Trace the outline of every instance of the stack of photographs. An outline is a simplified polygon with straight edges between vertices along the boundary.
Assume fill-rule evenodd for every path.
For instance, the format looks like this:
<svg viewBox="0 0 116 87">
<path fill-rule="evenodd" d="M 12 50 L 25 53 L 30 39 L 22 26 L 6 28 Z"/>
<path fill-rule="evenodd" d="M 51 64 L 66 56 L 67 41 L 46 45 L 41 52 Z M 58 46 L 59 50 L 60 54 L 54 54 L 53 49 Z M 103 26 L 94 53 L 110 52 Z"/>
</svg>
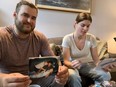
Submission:
<svg viewBox="0 0 116 87">
<path fill-rule="evenodd" d="M 59 67 L 58 58 L 55 56 L 48 56 L 44 57 L 30 57 L 29 60 L 29 74 L 30 78 L 35 78 L 48 77 L 50 75 L 55 75 L 58 71 L 58 65 Z"/>
</svg>

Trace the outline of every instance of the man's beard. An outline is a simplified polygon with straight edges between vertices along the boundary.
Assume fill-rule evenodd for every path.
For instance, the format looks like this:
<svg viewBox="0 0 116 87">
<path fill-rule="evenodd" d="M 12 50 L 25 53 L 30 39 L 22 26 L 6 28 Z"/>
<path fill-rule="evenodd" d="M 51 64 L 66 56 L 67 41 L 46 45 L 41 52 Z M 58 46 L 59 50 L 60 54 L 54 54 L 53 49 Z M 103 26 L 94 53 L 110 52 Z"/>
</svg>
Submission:
<svg viewBox="0 0 116 87">
<path fill-rule="evenodd" d="M 24 34 L 28 34 L 32 32 L 34 30 L 35 26 L 33 28 L 31 25 L 32 24 L 20 22 L 16 17 L 15 21 L 16 29 L 17 27 L 18 31 Z M 25 25 L 30 25 L 31 26 L 31 29 L 27 29 L 29 30 L 25 29 Z"/>
</svg>

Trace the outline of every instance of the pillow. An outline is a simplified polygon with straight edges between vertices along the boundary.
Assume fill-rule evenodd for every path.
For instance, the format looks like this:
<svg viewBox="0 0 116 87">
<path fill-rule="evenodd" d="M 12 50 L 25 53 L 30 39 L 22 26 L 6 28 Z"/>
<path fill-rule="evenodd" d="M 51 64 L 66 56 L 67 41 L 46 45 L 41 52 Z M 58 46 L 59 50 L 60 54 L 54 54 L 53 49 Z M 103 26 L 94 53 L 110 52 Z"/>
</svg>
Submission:
<svg viewBox="0 0 116 87">
<path fill-rule="evenodd" d="M 97 40 L 97 45 L 98 55 L 100 59 L 104 57 L 104 56 L 107 52 L 107 42 L 103 41 Z"/>
<path fill-rule="evenodd" d="M 99 59 L 102 59 L 105 54 L 107 50 L 104 46 L 101 50 L 100 54 L 99 55 Z"/>
<path fill-rule="evenodd" d="M 55 48 L 56 44 L 52 43 L 51 42 L 50 47 L 52 50 L 55 55 Z"/>
<path fill-rule="evenodd" d="M 48 38 L 48 42 L 51 43 L 53 43 L 57 45 L 61 45 L 62 43 L 62 38 L 64 37 L 56 37 L 52 38 Z"/>
</svg>

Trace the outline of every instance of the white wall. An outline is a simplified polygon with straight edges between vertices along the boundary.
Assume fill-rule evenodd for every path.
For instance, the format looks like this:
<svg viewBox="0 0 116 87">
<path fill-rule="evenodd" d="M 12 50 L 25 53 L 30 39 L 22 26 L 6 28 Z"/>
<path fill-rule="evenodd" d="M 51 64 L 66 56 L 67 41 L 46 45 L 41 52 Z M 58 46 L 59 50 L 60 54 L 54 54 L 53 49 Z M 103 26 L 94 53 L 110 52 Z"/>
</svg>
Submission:
<svg viewBox="0 0 116 87">
<path fill-rule="evenodd" d="M 93 22 L 92 24 L 89 32 L 99 37 L 103 40 L 107 41 L 111 40 L 114 36 L 116 36 L 116 4 L 116 0 L 92 0 L 92 12 L 91 14 L 93 18 Z M 40 9 L 39 12 L 38 18 L 37 20 L 37 24 L 36 28 L 40 31 L 44 33 L 47 37 L 54 37 L 63 36 L 68 33 L 73 32 L 73 23 L 77 15 L 77 13 L 66 12 L 60 11 L 48 10 L 44 10 Z M 15 8 L 16 3 L 20 1 L 21 0 L 1 0 L 0 3 L 0 26 L 4 26 L 13 23 L 13 19 L 12 14 Z M 27 0 L 30 1 L 34 1 L 32 0 Z"/>
<path fill-rule="evenodd" d="M 116 38 L 116 9 L 115 11 L 116 7 L 116 0 L 94 0 L 93 3 L 93 10 L 92 14 L 93 18 L 92 30 L 91 28 L 92 33 L 93 33 L 97 36 L 101 38 L 103 40 L 107 41 L 108 43 L 108 51 L 112 53 L 116 53 L 116 43 L 113 39 L 114 35 Z"/>
</svg>

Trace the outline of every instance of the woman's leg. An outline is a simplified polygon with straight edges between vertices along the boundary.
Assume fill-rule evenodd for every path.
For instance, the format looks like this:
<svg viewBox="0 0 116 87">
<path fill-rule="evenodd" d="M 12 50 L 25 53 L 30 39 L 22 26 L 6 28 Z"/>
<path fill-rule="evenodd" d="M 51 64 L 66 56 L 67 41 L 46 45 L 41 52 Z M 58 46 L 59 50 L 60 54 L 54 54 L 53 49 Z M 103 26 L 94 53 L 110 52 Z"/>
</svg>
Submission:
<svg viewBox="0 0 116 87">
<path fill-rule="evenodd" d="M 110 73 L 105 71 L 101 69 L 94 69 L 99 77 L 100 78 L 95 78 L 95 82 L 99 82 L 102 81 L 100 82 L 106 81 L 110 81 L 111 77 Z"/>
<path fill-rule="evenodd" d="M 82 87 L 81 83 L 81 79 L 77 70 L 69 69 L 69 76 L 68 83 L 70 87 Z"/>
<path fill-rule="evenodd" d="M 105 71 L 101 69 L 97 69 L 92 67 L 88 64 L 84 64 L 86 65 L 83 65 L 79 71 L 81 74 L 82 75 L 92 78 L 95 82 L 96 83 L 102 83 L 104 81 L 109 81 L 111 78 L 111 76 L 109 72 L 105 72 Z"/>
</svg>

